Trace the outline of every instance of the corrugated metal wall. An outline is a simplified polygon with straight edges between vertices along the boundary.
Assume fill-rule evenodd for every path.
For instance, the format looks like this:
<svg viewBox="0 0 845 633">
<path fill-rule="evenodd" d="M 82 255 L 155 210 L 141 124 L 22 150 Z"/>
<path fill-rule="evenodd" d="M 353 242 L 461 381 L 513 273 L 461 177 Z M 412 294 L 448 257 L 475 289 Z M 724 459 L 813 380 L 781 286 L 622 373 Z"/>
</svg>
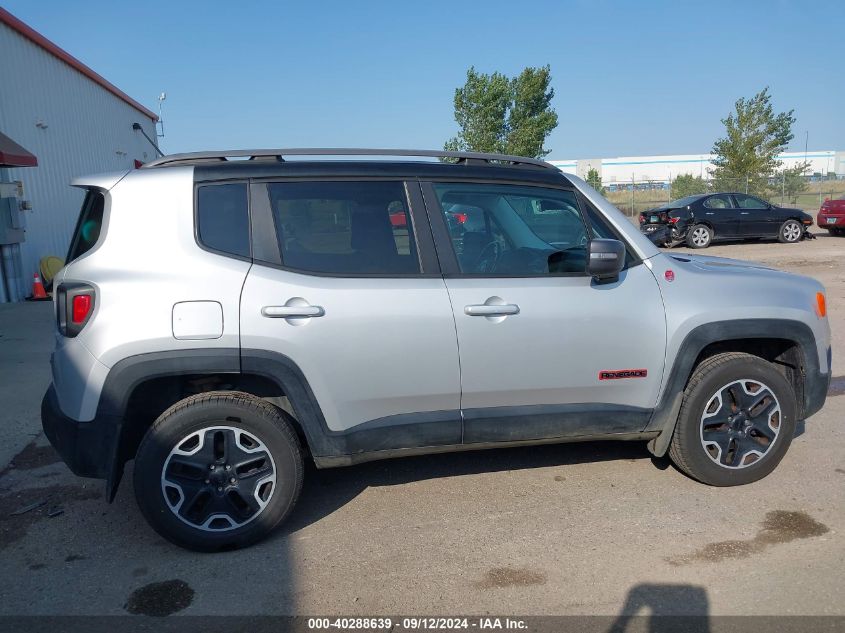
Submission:
<svg viewBox="0 0 845 633">
<path fill-rule="evenodd" d="M 22 246 L 23 270 L 29 278 L 37 269 L 38 259 L 49 254 L 65 256 L 83 196 L 82 191 L 69 187 L 70 180 L 80 175 L 133 168 L 133 159 L 145 162 L 154 158 L 155 151 L 139 132 L 132 129 L 133 122 L 139 122 L 151 138 L 155 138 L 155 124 L 142 113 L 4 24 L 0 23 L 0 130 L 37 156 L 39 165 L 33 168 L 8 169 L 9 176 L 24 183 L 24 198 L 32 203 L 32 211 L 27 213 L 26 241 Z"/>
</svg>

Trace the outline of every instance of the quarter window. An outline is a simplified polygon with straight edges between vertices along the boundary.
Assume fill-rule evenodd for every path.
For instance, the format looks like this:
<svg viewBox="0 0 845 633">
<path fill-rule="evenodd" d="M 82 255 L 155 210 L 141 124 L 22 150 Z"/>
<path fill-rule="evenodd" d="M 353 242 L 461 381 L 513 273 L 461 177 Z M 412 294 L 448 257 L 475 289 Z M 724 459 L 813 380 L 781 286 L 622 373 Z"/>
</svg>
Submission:
<svg viewBox="0 0 845 633">
<path fill-rule="evenodd" d="M 232 183 L 234 184 L 208 185 L 199 187 L 197 193 L 197 236 L 200 243 L 213 250 L 237 256 L 250 257 L 250 244 L 247 187 L 245 183 Z"/>
<path fill-rule="evenodd" d="M 103 222 L 104 208 L 104 195 L 97 190 L 89 190 L 85 196 L 66 260 L 68 263 L 80 257 L 91 249 L 95 245 L 99 238 Z"/>
<path fill-rule="evenodd" d="M 283 266 L 318 273 L 347 274 L 405 275 L 421 272 L 403 183 L 396 181 L 378 182 L 309 182 L 271 183 L 268 189 Z"/>
<path fill-rule="evenodd" d="M 552 274 L 585 272 L 588 233 L 575 196 L 569 191 L 512 185 L 457 183 L 443 183 L 433 185 L 450 234 L 461 273 L 495 276 L 540 276 Z"/>
</svg>

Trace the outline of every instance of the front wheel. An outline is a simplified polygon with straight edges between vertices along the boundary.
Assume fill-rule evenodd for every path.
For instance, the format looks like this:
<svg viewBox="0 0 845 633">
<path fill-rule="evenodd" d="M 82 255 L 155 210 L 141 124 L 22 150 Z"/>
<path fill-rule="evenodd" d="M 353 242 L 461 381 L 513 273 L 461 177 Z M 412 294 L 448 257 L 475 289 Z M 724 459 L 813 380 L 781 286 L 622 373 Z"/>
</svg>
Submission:
<svg viewBox="0 0 845 633">
<path fill-rule="evenodd" d="M 801 239 L 803 232 L 803 227 L 797 220 L 788 220 L 783 223 L 780 229 L 778 238 L 781 243 L 793 243 L 797 242 Z"/>
<path fill-rule="evenodd" d="M 751 483 L 768 475 L 782 459 L 792 440 L 796 427 L 797 405 L 793 388 L 775 366 L 759 357 L 743 353 L 730 352 L 716 355 L 703 361 L 695 370 L 684 393 L 684 398 L 670 446 L 670 457 L 679 469 L 701 482 L 717 486 L 731 486 Z"/>
<path fill-rule="evenodd" d="M 686 238 L 687 245 L 691 248 L 699 249 L 708 247 L 712 241 L 713 235 L 713 231 L 707 226 L 703 224 L 697 224 L 690 229 Z"/>
<path fill-rule="evenodd" d="M 297 435 L 283 412 L 270 404 L 249 394 L 237 392 L 210 392 L 186 398 L 164 412 L 146 433 L 135 459 L 134 485 L 137 502 L 144 517 L 161 536 L 182 547 L 198 551 L 216 551 L 247 546 L 266 536 L 290 513 L 300 492 L 303 474 L 303 460 Z"/>
</svg>

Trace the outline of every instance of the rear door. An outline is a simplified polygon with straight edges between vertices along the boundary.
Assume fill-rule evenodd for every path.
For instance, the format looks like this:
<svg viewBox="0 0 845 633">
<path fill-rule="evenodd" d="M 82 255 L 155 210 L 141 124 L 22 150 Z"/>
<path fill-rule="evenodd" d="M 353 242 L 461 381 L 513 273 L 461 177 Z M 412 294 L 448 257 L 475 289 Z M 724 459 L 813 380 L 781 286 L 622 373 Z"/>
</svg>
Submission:
<svg viewBox="0 0 845 633">
<path fill-rule="evenodd" d="M 379 445 L 358 445 L 359 450 L 380 450 L 422 445 L 460 444 L 461 440 L 459 405 L 460 378 L 454 321 L 446 288 L 438 268 L 418 185 L 397 180 L 349 181 L 283 181 L 251 184 L 255 262 L 244 284 L 241 303 L 242 354 L 249 356 L 250 350 L 269 351 L 288 358 L 301 370 L 321 407 L 329 433 L 352 433 L 363 428 L 379 427 L 379 433 L 367 435 L 379 441 Z"/>
<path fill-rule="evenodd" d="M 780 217 L 775 208 L 771 205 L 757 197 L 745 194 L 733 194 L 739 213 L 739 235 L 753 237 L 774 237 L 778 235 L 781 222 Z"/>
<path fill-rule="evenodd" d="M 645 426 L 655 404 L 663 370 L 666 330 L 662 299 L 654 276 L 645 265 L 632 259 L 617 282 L 598 285 L 585 273 L 586 245 L 591 236 L 616 237 L 608 226 L 598 226 L 599 217 L 588 227 L 576 192 L 567 189 L 494 183 L 423 183 L 454 313 L 459 342 L 465 443 L 510 441 L 637 432 Z M 453 227 L 443 216 L 457 204 L 480 210 L 486 220 L 467 232 Z"/>
<path fill-rule="evenodd" d="M 701 204 L 704 218 L 713 228 L 715 237 L 726 238 L 738 236 L 740 219 L 739 214 L 730 195 L 726 194 L 717 194 L 708 197 L 703 200 Z"/>
</svg>

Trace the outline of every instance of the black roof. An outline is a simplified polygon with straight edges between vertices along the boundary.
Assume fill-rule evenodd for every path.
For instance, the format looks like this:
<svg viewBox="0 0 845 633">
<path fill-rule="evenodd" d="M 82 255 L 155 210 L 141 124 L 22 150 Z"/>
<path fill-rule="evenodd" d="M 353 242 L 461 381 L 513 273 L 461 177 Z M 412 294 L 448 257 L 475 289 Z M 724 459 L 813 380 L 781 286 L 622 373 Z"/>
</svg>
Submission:
<svg viewBox="0 0 845 633">
<path fill-rule="evenodd" d="M 194 181 L 255 178 L 310 178 L 335 177 L 348 178 L 362 177 L 481 180 L 513 181 L 543 184 L 571 186 L 570 182 L 562 172 L 542 169 L 523 169 L 506 166 L 404 161 L 288 161 L 284 162 L 246 161 L 232 161 L 219 163 L 202 163 L 194 166 Z"/>
</svg>

